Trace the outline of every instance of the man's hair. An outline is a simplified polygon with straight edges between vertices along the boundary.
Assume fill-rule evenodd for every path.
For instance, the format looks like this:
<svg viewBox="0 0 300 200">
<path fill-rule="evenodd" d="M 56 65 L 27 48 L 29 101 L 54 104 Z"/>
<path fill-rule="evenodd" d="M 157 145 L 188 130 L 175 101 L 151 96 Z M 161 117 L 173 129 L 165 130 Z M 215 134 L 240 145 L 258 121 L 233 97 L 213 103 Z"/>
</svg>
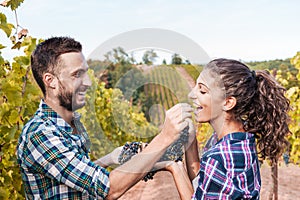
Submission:
<svg viewBox="0 0 300 200">
<path fill-rule="evenodd" d="M 43 80 L 43 74 L 47 73 L 51 73 L 55 75 L 59 73 L 61 64 L 60 55 L 67 53 L 74 52 L 82 52 L 82 45 L 77 41 L 72 38 L 68 37 L 52 37 L 39 44 L 34 51 L 31 56 L 31 68 L 33 75 L 35 79 L 42 91 L 45 97 L 46 93 L 46 89 Z"/>
</svg>

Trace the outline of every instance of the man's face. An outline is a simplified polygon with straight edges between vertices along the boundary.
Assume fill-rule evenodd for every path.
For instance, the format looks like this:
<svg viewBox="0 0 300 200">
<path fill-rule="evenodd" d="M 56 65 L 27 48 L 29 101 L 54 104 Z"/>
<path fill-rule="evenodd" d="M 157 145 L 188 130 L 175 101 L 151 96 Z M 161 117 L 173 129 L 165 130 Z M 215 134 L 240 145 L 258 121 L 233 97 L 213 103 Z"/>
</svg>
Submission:
<svg viewBox="0 0 300 200">
<path fill-rule="evenodd" d="M 57 76 L 59 84 L 59 91 L 57 97 L 59 99 L 60 105 L 70 111 L 74 111 L 81 108 L 85 105 L 85 95 L 87 90 L 91 85 L 91 81 L 87 73 L 89 67 L 88 66 L 84 57 L 82 53 L 72 52 L 70 53 L 66 53 L 59 56 L 62 62 L 60 72 Z"/>
</svg>

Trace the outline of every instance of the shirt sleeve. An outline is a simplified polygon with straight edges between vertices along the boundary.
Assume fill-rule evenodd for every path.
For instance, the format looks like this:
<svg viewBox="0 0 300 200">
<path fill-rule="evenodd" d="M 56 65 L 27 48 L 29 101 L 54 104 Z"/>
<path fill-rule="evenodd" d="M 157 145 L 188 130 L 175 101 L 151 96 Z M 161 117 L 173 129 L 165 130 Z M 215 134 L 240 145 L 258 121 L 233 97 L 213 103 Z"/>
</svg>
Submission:
<svg viewBox="0 0 300 200">
<path fill-rule="evenodd" d="M 193 199 L 232 199 L 232 196 L 234 192 L 234 187 L 232 183 L 232 181 L 227 175 L 226 177 L 226 172 L 223 166 L 215 159 L 210 157 L 205 160 L 201 162 L 200 172 L 199 172 L 198 176 L 200 176 L 197 189 L 196 190 L 192 198 Z"/>
<path fill-rule="evenodd" d="M 32 134 L 29 139 L 26 150 L 27 151 L 25 161 L 27 166 L 39 173 L 44 174 L 48 177 L 64 184 L 74 189 L 90 195 L 96 198 L 105 198 L 109 190 L 109 173 L 103 168 L 94 163 L 75 145 L 69 140 L 54 131 L 47 131 L 34 133 Z"/>
</svg>

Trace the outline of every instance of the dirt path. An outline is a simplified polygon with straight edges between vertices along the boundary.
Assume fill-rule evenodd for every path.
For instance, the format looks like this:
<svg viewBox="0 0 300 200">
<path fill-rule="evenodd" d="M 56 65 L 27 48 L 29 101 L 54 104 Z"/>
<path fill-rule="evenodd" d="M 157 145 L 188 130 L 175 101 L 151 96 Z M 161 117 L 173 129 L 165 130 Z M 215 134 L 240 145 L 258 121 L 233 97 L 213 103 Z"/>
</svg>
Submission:
<svg viewBox="0 0 300 200">
<path fill-rule="evenodd" d="M 158 200 L 180 200 L 172 175 L 168 172 L 164 171 L 165 172 L 159 172 L 155 174 L 154 179 L 147 182 L 141 181 L 132 188 L 119 199 L 123 200 L 151 200 L 149 199 Z M 278 169 L 278 182 L 279 186 L 278 191 L 278 200 L 296 200 L 300 199 L 300 194 L 299 190 L 300 184 L 300 167 L 289 163 L 289 166 L 281 165 Z M 261 200 L 268 200 L 269 195 L 271 190 L 272 182 L 270 170 L 271 170 L 268 165 L 264 164 L 261 168 L 262 185 L 261 194 Z"/>
<path fill-rule="evenodd" d="M 118 199 L 123 200 L 176 200 L 180 200 L 180 198 L 177 190 L 172 176 L 170 172 L 164 171 L 160 171 L 155 174 L 153 179 L 146 182 L 142 181 L 139 182 L 133 187 L 129 190 L 120 198 Z"/>
<path fill-rule="evenodd" d="M 297 165 L 290 164 L 286 167 L 283 163 L 278 169 L 278 185 L 279 183 L 278 192 L 278 199 L 281 200 L 299 200 L 300 198 L 300 166 L 295 166 Z M 271 171 L 270 167 L 268 165 L 264 164 L 261 168 L 262 185 L 261 194 L 261 200 L 268 200 L 268 199 L 271 189 L 272 184 Z"/>
<path fill-rule="evenodd" d="M 186 80 L 191 90 L 195 85 L 195 81 L 193 79 L 186 71 L 183 67 L 176 67 L 177 72 Z"/>
</svg>

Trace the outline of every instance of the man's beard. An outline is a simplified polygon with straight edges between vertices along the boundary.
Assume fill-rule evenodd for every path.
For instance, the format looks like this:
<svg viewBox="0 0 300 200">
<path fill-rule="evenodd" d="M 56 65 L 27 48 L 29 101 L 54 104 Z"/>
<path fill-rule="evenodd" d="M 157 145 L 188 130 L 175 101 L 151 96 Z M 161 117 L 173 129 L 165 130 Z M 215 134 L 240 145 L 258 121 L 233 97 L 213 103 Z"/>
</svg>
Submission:
<svg viewBox="0 0 300 200">
<path fill-rule="evenodd" d="M 83 104 L 76 104 L 75 95 L 76 97 L 77 89 L 74 93 L 67 91 L 65 87 L 59 82 L 60 90 L 61 91 L 58 95 L 59 103 L 60 101 L 60 106 L 64 107 L 65 108 L 69 111 L 74 111 L 83 107 L 85 105 Z M 74 100 L 73 98 L 74 96 Z"/>
</svg>

